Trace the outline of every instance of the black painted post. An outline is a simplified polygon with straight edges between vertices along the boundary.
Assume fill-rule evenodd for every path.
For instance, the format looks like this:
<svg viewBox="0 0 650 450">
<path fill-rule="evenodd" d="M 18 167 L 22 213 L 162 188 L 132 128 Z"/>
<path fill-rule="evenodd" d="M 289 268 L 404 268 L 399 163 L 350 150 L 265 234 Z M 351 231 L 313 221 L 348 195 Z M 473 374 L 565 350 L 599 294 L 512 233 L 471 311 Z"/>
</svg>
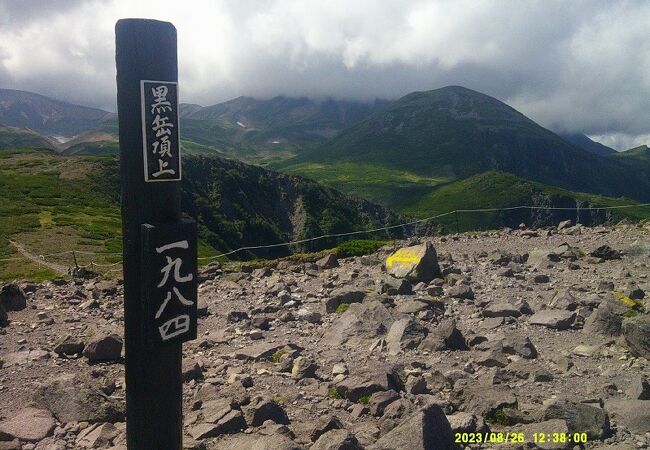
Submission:
<svg viewBox="0 0 650 450">
<path fill-rule="evenodd" d="M 141 106 L 145 103 L 143 92 L 151 93 L 155 87 L 145 85 L 142 80 L 153 80 L 161 92 L 167 93 L 167 87 L 160 88 L 162 82 L 169 82 L 169 95 L 177 95 L 175 84 L 178 78 L 176 29 L 171 23 L 139 19 L 123 19 L 116 23 L 116 46 L 117 90 L 122 190 L 123 247 L 126 373 L 127 437 L 129 450 L 179 450 L 182 446 L 182 389 L 181 366 L 182 358 L 181 341 L 170 341 L 164 346 L 155 346 L 151 340 L 152 330 L 157 331 L 157 324 L 153 328 L 144 304 L 148 295 L 142 267 L 147 265 L 143 236 L 155 227 L 143 224 L 171 224 L 180 222 L 180 183 L 169 172 L 153 175 L 145 160 L 148 155 L 157 168 L 159 153 L 147 151 L 147 135 L 143 144 L 143 134 L 151 133 L 151 123 L 147 124 L 144 112 L 154 105 Z M 173 168 L 176 161 L 160 162 L 160 170 Z M 175 139 L 180 164 L 180 152 L 177 133 Z M 180 179 L 180 165 L 176 173 Z"/>
</svg>

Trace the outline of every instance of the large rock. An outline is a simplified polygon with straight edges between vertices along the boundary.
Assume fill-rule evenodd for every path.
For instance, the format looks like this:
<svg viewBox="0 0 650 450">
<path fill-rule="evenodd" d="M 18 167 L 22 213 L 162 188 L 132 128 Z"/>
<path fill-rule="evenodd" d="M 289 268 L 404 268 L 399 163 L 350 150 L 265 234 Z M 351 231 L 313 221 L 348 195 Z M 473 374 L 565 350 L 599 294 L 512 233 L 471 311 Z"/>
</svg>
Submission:
<svg viewBox="0 0 650 450">
<path fill-rule="evenodd" d="M 118 401 L 105 395 L 101 390 L 101 386 L 96 380 L 81 374 L 65 374 L 49 380 L 38 388 L 35 393 L 33 399 L 36 406 L 50 410 L 59 421 L 66 423 L 74 421 L 79 422 L 115 422 L 124 419 L 124 406 Z"/>
<path fill-rule="evenodd" d="M 335 320 L 324 334 L 321 340 L 321 344 L 326 347 L 332 347 L 337 348 L 345 344 L 352 347 L 369 345 L 371 341 L 386 334 L 394 320 L 390 311 L 379 301 L 371 301 L 367 300 L 360 304 L 356 303 L 352 304 L 345 312 L 335 319 Z"/>
<path fill-rule="evenodd" d="M 518 317 L 522 314 L 517 307 L 509 303 L 505 302 L 498 302 L 496 303 L 490 303 L 487 307 L 483 309 L 482 314 L 485 317 Z"/>
<path fill-rule="evenodd" d="M 294 360 L 291 375 L 293 379 L 298 380 L 305 378 L 316 378 L 316 372 L 319 366 L 311 358 L 300 356 Z"/>
<path fill-rule="evenodd" d="M 91 362 L 108 361 L 113 361 L 121 359 L 121 354 L 123 343 L 122 339 L 117 334 L 113 334 L 94 340 L 87 344 L 83 351 L 83 355 Z"/>
<path fill-rule="evenodd" d="M 466 299 L 470 300 L 474 299 L 474 293 L 471 287 L 465 284 L 457 284 L 447 289 L 446 294 L 454 298 Z"/>
<path fill-rule="evenodd" d="M 316 260 L 316 265 L 322 270 L 334 268 L 339 267 L 338 259 L 336 255 L 332 254 L 328 254 L 322 258 L 317 261 Z"/>
<path fill-rule="evenodd" d="M 408 318 L 404 318 L 396 321 L 392 324 L 385 339 L 387 344 L 388 353 L 392 355 L 396 355 L 405 350 L 416 348 L 428 333 L 428 329 L 415 320 Z"/>
<path fill-rule="evenodd" d="M 568 435 L 570 431 L 566 421 L 562 419 L 552 419 L 546 421 L 528 424 L 519 424 L 507 430 L 511 433 L 519 433 L 523 434 L 528 442 L 532 441 L 532 438 L 535 433 L 542 434 L 552 437 L 544 442 L 536 443 L 535 448 L 547 450 L 555 450 L 566 449 L 569 444 L 566 442 L 553 442 L 552 438 L 555 432 L 559 435 Z M 504 446 L 499 445 L 499 448 L 509 449 L 512 448 L 509 444 Z"/>
<path fill-rule="evenodd" d="M 436 251 L 431 242 L 426 243 L 409 247 L 400 248 L 388 257 L 385 264 L 388 273 L 397 278 L 405 278 L 414 281 L 419 281 L 428 282 L 441 275 Z"/>
<path fill-rule="evenodd" d="M 59 341 L 58 341 L 53 350 L 60 356 L 71 356 L 78 355 L 82 353 L 85 347 L 85 345 L 81 339 L 74 337 L 70 335 L 67 335 Z"/>
<path fill-rule="evenodd" d="M 317 441 L 321 436 L 329 431 L 337 429 L 343 429 L 343 424 L 339 418 L 333 415 L 329 415 L 327 416 L 321 417 L 310 434 L 310 438 L 312 442 Z"/>
<path fill-rule="evenodd" d="M 278 404 L 269 399 L 258 397 L 243 408 L 245 418 L 248 425 L 253 427 L 262 425 L 267 419 L 279 424 L 289 425 L 289 420 L 287 415 L 283 408 Z"/>
<path fill-rule="evenodd" d="M 419 348 L 423 350 L 435 351 L 450 350 L 467 350 L 468 348 L 464 337 L 461 331 L 457 327 L 454 319 L 441 322 L 422 342 Z"/>
<path fill-rule="evenodd" d="M 605 409 L 611 414 L 613 422 L 618 425 L 623 425 L 633 432 L 640 434 L 650 432 L 650 401 L 644 400 L 636 400 L 623 399 L 619 400 L 610 400 L 605 403 Z"/>
<path fill-rule="evenodd" d="M 11 283 L 4 286 L 0 289 L 0 305 L 2 305 L 6 311 L 19 311 L 26 308 L 27 304 L 26 297 L 24 291 L 16 284 Z"/>
<path fill-rule="evenodd" d="M 359 443 L 355 436 L 348 431 L 343 429 L 338 429 L 329 431 L 321 436 L 309 450 L 363 450 L 363 447 Z"/>
<path fill-rule="evenodd" d="M 388 405 L 393 402 L 400 398 L 399 394 L 395 390 L 390 390 L 386 391 L 382 391 L 373 393 L 370 398 L 368 404 L 370 408 L 370 413 L 374 416 L 381 416 Z"/>
<path fill-rule="evenodd" d="M 92 425 L 80 432 L 76 440 L 76 448 L 103 448 L 108 447 L 111 443 L 120 433 L 118 429 L 112 423 L 105 423 L 103 424 L 98 424 Z"/>
<path fill-rule="evenodd" d="M 371 449 L 380 450 L 450 450 L 458 448 L 454 443 L 453 432 L 445 415 L 439 406 L 432 404 L 415 413 L 402 423 L 380 438 Z"/>
<path fill-rule="evenodd" d="M 620 314 L 621 313 L 620 308 L 626 309 L 623 304 L 606 301 L 601 303 L 595 311 L 586 319 L 583 332 L 587 334 L 600 334 L 606 336 L 620 336 L 622 329 L 622 323 L 623 319 Z"/>
<path fill-rule="evenodd" d="M 571 326 L 576 316 L 576 314 L 572 312 L 563 310 L 544 310 L 534 313 L 529 319 L 529 323 L 533 325 L 539 325 L 558 330 L 566 330 Z"/>
<path fill-rule="evenodd" d="M 376 392 L 392 390 L 399 390 L 399 386 L 398 379 L 392 371 L 382 371 L 354 375 L 347 378 L 336 384 L 336 389 L 346 398 L 353 402 L 357 402 L 361 396 L 369 396 Z"/>
<path fill-rule="evenodd" d="M 623 335 L 632 353 L 637 356 L 641 356 L 650 359 L 650 316 L 646 315 L 643 315 L 623 320 Z"/>
<path fill-rule="evenodd" d="M 329 297 L 324 301 L 324 308 L 326 313 L 334 313 L 340 305 L 343 304 L 359 303 L 366 297 L 366 293 L 362 290 L 347 288 L 340 288 L 333 291 Z"/>
<path fill-rule="evenodd" d="M 50 435 L 55 427 L 55 422 L 54 418 L 50 412 L 46 410 L 29 407 L 20 410 L 9 417 L 6 421 L 0 422 L 0 436 L 5 435 L 25 441 L 35 442 L 41 440 Z"/>
<path fill-rule="evenodd" d="M 587 433 L 588 440 L 603 439 L 609 436 L 611 432 L 610 425 L 609 416 L 605 410 L 588 404 L 572 402 L 563 398 L 557 398 L 546 402 L 535 415 L 539 420 L 564 419 L 571 433 Z"/>
</svg>

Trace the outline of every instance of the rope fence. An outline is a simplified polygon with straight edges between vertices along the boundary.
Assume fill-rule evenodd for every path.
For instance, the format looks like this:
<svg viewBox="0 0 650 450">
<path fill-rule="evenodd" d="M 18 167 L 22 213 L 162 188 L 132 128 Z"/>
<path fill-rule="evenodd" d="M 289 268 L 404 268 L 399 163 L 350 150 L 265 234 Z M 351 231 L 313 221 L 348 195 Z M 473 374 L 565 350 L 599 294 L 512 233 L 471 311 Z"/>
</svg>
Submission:
<svg viewBox="0 0 650 450">
<path fill-rule="evenodd" d="M 525 209 L 532 210 L 572 210 L 577 211 L 586 210 L 593 211 L 649 207 L 649 203 L 612 206 L 592 207 L 587 208 L 531 206 L 524 205 L 511 207 L 493 208 L 458 209 L 424 218 L 398 224 L 385 226 L 364 230 L 359 230 L 350 232 L 326 234 L 314 237 L 272 244 L 245 246 L 217 255 L 197 258 L 202 261 L 210 261 L 229 256 L 244 251 L 266 249 L 297 245 L 320 240 L 375 233 L 419 224 L 454 214 L 460 213 L 491 212 L 521 210 Z M 85 255 L 99 257 L 121 256 L 123 253 L 106 253 L 76 250 L 67 250 L 62 252 L 38 255 L 41 260 L 45 261 L 49 258 L 66 255 Z M 111 263 L 98 263 L 93 259 L 87 264 L 91 267 L 110 268 L 104 274 L 121 271 L 122 261 Z M 0 259 L 0 262 L 21 261 L 29 258 L 22 256 Z"/>
</svg>

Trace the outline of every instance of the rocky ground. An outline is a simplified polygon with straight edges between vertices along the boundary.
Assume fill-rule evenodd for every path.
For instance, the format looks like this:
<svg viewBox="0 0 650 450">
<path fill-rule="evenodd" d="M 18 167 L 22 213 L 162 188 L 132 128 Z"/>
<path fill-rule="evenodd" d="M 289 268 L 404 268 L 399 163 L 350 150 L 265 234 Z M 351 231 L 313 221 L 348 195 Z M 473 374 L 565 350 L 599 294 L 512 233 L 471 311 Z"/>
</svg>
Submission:
<svg viewBox="0 0 650 450">
<path fill-rule="evenodd" d="M 650 447 L 650 330 L 649 301 L 650 226 L 620 225 L 613 228 L 589 228 L 564 224 L 557 228 L 453 235 L 400 243 L 370 255 L 337 260 L 332 256 L 308 263 L 281 261 L 259 269 L 244 265 L 236 272 L 212 265 L 201 275 L 199 339 L 184 345 L 184 447 L 214 449 L 348 449 L 549 448 L 630 449 Z M 59 450 L 77 448 L 125 448 L 124 399 L 125 393 L 121 335 L 123 326 L 120 282 L 78 280 L 33 284 L 24 282 L 3 286 L 0 297 L 0 422 L 0 449 Z M 486 439 L 511 438 L 525 443 L 453 443 L 457 440 Z M 553 434 L 583 439 L 588 443 L 553 442 Z M 534 443 L 534 433 L 549 434 L 545 442 Z M 397 248 L 415 246 L 392 256 L 386 269 L 386 260 Z"/>
</svg>

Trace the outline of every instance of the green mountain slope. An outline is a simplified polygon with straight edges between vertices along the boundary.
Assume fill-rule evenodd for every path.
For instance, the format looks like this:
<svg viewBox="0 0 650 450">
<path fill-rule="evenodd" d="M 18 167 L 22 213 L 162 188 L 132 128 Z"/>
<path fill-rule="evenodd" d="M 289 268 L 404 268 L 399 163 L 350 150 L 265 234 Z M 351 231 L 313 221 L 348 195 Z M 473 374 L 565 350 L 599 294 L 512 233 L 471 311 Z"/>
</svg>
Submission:
<svg viewBox="0 0 650 450">
<path fill-rule="evenodd" d="M 82 266 L 90 263 L 111 264 L 120 260 L 121 244 L 121 226 L 119 210 L 119 164 L 115 156 L 64 156 L 53 151 L 24 149 L 16 150 L 4 149 L 0 153 L 0 246 L 0 279 L 50 277 L 52 272 L 23 260 L 7 239 L 16 240 L 37 255 L 43 255 L 78 250 L 77 259 Z M 354 198 L 304 179 L 280 174 L 234 161 L 210 157 L 190 156 L 184 158 L 184 180 L 181 186 L 184 211 L 199 220 L 200 254 L 205 257 L 249 245 L 272 244 L 298 239 L 375 227 L 385 223 L 400 223 L 400 216 L 372 203 Z M 241 253 L 234 256 L 242 258 L 283 256 L 296 251 L 316 250 L 335 245 L 341 240 L 323 239 L 310 244 Z M 47 260 L 72 267 L 72 254 L 50 256 Z M 1 261 L 5 258 L 20 258 L 16 261 Z M 82 252 L 93 252 L 94 256 Z"/>
<path fill-rule="evenodd" d="M 427 184 L 433 179 L 455 180 L 465 178 L 491 169 L 512 173 L 523 178 L 582 192 L 590 192 L 611 196 L 625 196 L 642 200 L 650 199 L 650 181 L 638 173 L 632 172 L 624 164 L 585 151 L 565 141 L 550 131 L 545 129 L 507 105 L 491 97 L 462 87 L 453 86 L 432 91 L 409 94 L 348 129 L 317 149 L 308 151 L 275 167 L 291 173 L 307 173 L 316 179 L 328 180 L 327 172 L 345 165 L 350 182 L 340 182 L 337 186 L 351 192 L 356 192 L 354 173 L 361 175 L 368 166 L 378 167 L 410 174 L 425 179 Z M 389 199 L 383 203 L 399 209 L 402 205 L 393 203 Z"/>
<path fill-rule="evenodd" d="M 643 170 L 649 180 L 650 178 L 650 148 L 646 145 L 642 145 L 622 152 L 618 152 L 607 157 L 616 160 L 628 165 L 636 170 Z"/>
<path fill-rule="evenodd" d="M 0 89 L 0 123 L 21 128 L 27 128 L 50 135 L 72 136 L 97 127 L 105 120 L 110 119 L 114 114 L 101 110 L 72 104 L 29 92 L 7 89 Z"/>
<path fill-rule="evenodd" d="M 53 149 L 55 145 L 52 141 L 29 129 L 24 129 L 8 126 L 4 126 L 0 125 L 0 149 L 14 148 L 31 147 L 38 148 Z"/>
<path fill-rule="evenodd" d="M 624 217 L 636 220 L 650 218 L 650 207 L 644 207 L 606 210 L 598 210 L 593 208 L 627 205 L 639 203 L 628 199 L 617 199 L 591 194 L 575 192 L 526 180 L 511 174 L 494 171 L 489 171 L 439 186 L 427 194 L 404 206 L 403 210 L 406 214 L 416 217 L 429 217 L 457 210 L 496 208 L 510 208 L 518 206 L 526 206 L 546 208 L 577 208 L 577 210 L 527 209 L 525 208 L 505 211 L 485 212 L 461 212 L 437 219 L 433 222 L 443 224 L 450 229 L 470 230 L 503 226 L 515 227 L 522 222 L 530 226 L 540 226 L 554 224 L 567 219 L 587 225 L 617 221 Z"/>
</svg>

